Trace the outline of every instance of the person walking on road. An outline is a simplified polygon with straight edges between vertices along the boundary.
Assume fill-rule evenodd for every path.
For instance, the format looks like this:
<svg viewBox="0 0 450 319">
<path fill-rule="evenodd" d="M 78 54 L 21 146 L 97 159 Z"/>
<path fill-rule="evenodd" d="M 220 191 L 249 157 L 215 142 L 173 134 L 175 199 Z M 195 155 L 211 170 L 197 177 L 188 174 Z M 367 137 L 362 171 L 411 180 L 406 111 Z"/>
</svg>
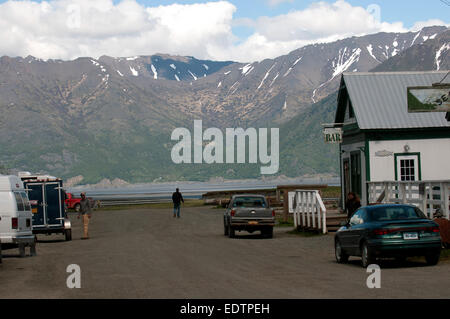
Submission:
<svg viewBox="0 0 450 319">
<path fill-rule="evenodd" d="M 78 216 L 78 220 L 80 217 L 80 215 L 82 215 L 83 229 L 84 233 L 82 238 L 80 239 L 89 239 L 88 227 L 90 218 L 92 217 L 91 209 L 91 205 L 89 200 L 86 196 L 84 192 L 82 194 L 81 192 L 80 210 Z"/>
<path fill-rule="evenodd" d="M 172 196 L 172 200 L 174 205 L 173 217 L 176 218 L 174 217 L 180 218 L 180 206 L 182 201 L 184 204 L 184 200 L 182 194 L 180 193 L 178 188 L 176 188 L 176 192 L 174 192 Z"/>
</svg>

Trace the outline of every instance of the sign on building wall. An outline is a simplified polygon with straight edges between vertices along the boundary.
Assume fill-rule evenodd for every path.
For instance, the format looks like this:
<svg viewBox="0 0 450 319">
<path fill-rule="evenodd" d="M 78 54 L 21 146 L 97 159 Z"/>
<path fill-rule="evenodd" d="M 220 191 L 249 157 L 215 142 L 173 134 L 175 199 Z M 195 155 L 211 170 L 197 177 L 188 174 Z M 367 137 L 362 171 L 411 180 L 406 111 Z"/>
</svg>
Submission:
<svg viewBox="0 0 450 319">
<path fill-rule="evenodd" d="M 337 144 L 342 143 L 342 129 L 340 128 L 324 128 L 323 131 L 325 142 L 325 143 L 330 144 Z"/>
<path fill-rule="evenodd" d="M 425 87 L 407 87 L 408 112 L 412 113 L 417 112 L 450 112 L 450 85 L 435 85 L 437 86 Z"/>
</svg>

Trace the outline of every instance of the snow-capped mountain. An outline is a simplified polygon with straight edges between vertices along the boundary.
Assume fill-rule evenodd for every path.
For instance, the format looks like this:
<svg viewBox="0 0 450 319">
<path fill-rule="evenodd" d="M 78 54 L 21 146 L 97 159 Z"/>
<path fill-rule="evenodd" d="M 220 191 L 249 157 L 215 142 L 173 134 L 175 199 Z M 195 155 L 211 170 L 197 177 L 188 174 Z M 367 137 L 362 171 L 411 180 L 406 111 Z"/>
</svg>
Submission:
<svg viewBox="0 0 450 319">
<path fill-rule="evenodd" d="M 170 133 L 173 128 L 191 126 L 194 119 L 202 119 L 205 127 L 236 127 L 277 125 L 282 128 L 286 121 L 311 110 L 311 104 L 320 101 L 338 88 L 340 76 L 343 72 L 414 70 L 419 69 L 425 70 L 448 69 L 450 65 L 450 31 L 445 27 L 429 27 L 417 32 L 401 33 L 382 33 L 345 39 L 331 43 L 309 45 L 277 58 L 251 63 L 219 62 L 159 54 L 148 56 L 114 58 L 106 56 L 98 58 L 83 57 L 72 61 L 50 60 L 45 61 L 29 56 L 24 58 L 0 57 L 0 121 L 1 147 L 0 162 L 24 170 L 44 170 L 54 175 L 73 176 L 80 170 L 94 182 L 98 178 L 119 177 L 126 180 L 133 180 L 140 176 L 160 176 L 161 172 L 174 178 L 189 176 L 206 177 L 218 171 L 198 173 L 196 167 L 180 169 L 170 166 Z M 306 172 L 321 172 L 311 168 L 306 157 L 301 169 Z M 241 172 L 236 172 L 236 177 L 243 176 Z"/>
</svg>

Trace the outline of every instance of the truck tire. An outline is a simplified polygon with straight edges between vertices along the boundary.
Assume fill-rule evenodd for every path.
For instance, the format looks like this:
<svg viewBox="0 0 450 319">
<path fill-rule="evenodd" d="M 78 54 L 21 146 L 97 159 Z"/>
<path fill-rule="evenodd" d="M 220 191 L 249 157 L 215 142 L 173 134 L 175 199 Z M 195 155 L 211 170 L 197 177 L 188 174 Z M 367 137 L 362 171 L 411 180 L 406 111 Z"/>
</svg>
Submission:
<svg viewBox="0 0 450 319">
<path fill-rule="evenodd" d="M 262 232 L 263 235 L 268 238 L 273 238 L 273 227 L 269 227 L 265 229 Z"/>
<path fill-rule="evenodd" d="M 235 230 L 230 224 L 228 227 L 228 234 L 229 238 L 234 238 L 235 236 Z"/>
<path fill-rule="evenodd" d="M 81 206 L 78 202 L 74 207 L 74 209 L 76 212 L 80 212 Z"/>
<path fill-rule="evenodd" d="M 67 241 L 71 241 L 72 239 L 72 233 L 71 229 L 66 229 L 64 233 L 65 235 L 65 240 Z"/>
</svg>

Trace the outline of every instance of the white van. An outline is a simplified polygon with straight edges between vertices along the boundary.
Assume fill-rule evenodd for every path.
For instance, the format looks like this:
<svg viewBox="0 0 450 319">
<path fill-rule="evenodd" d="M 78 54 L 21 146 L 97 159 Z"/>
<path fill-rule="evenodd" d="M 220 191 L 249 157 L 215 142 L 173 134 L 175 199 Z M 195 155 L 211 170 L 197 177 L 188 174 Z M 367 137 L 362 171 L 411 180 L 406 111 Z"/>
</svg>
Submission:
<svg viewBox="0 0 450 319">
<path fill-rule="evenodd" d="M 32 213 L 29 200 L 26 191 L 20 178 L 16 176 L 8 175 L 0 175 L 0 242 L 2 250 L 12 248 L 19 248 L 20 256 L 25 256 L 25 247 L 30 247 L 30 255 L 36 255 L 35 242 L 35 237 L 32 232 Z"/>
</svg>

